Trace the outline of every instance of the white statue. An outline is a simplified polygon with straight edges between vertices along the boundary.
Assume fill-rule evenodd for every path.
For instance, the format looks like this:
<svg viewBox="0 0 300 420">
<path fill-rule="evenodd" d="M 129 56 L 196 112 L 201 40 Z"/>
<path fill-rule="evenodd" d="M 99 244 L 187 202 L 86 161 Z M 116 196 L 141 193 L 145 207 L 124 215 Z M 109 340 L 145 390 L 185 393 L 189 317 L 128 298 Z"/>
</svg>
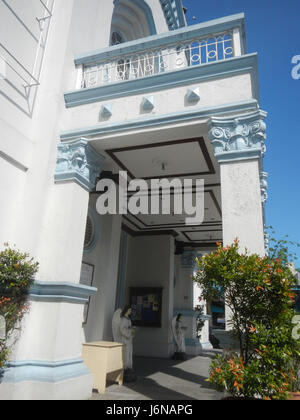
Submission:
<svg viewBox="0 0 300 420">
<path fill-rule="evenodd" d="M 119 342 L 124 344 L 124 364 L 125 370 L 132 370 L 133 363 L 132 359 L 133 353 L 133 338 L 135 334 L 135 330 L 132 326 L 132 323 L 130 319 L 131 311 L 131 306 L 126 306 L 123 311 L 119 309 L 114 313 L 112 321 L 112 326 L 114 341 Z"/>
<path fill-rule="evenodd" d="M 185 332 L 186 328 L 182 325 L 182 314 L 179 314 L 173 318 L 172 323 L 172 330 L 176 344 L 177 349 L 176 354 L 185 354 L 186 350 L 185 341 Z"/>
</svg>

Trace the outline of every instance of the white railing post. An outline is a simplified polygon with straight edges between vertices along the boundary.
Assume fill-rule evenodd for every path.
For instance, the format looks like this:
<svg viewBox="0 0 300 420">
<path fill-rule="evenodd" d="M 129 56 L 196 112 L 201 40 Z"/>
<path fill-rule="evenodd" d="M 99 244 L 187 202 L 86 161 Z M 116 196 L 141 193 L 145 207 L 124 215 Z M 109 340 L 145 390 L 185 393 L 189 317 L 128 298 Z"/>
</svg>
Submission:
<svg viewBox="0 0 300 420">
<path fill-rule="evenodd" d="M 84 78 L 84 70 L 83 65 L 81 65 L 76 68 L 77 73 L 76 80 L 76 89 L 78 90 L 83 88 Z"/>
<path fill-rule="evenodd" d="M 235 57 L 237 57 L 242 55 L 241 40 L 241 35 L 240 30 L 239 28 L 235 28 L 233 31 L 233 53 Z"/>
<path fill-rule="evenodd" d="M 206 35 L 206 37 L 186 40 L 182 43 L 176 43 L 161 47 L 157 49 L 146 49 L 140 52 L 125 54 L 121 54 L 110 61 L 102 61 L 99 59 L 98 64 L 86 67 L 80 66 L 78 69 L 77 89 L 84 88 L 91 88 L 105 84 L 152 76 L 157 74 L 180 70 L 192 66 L 199 66 L 243 55 L 242 54 L 241 34 L 239 28 L 219 34 Z M 84 79 L 85 85 L 81 84 Z"/>
</svg>

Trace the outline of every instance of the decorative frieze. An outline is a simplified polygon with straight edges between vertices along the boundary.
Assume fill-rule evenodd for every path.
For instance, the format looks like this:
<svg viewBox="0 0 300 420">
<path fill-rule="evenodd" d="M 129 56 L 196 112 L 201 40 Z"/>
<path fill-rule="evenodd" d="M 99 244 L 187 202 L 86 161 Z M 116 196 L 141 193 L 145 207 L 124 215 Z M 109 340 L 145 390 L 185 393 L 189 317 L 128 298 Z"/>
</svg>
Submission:
<svg viewBox="0 0 300 420">
<path fill-rule="evenodd" d="M 188 89 L 187 92 L 186 96 L 187 100 L 189 103 L 193 103 L 195 104 L 199 102 L 200 100 L 200 90 L 199 88 L 196 88 L 192 89 Z"/>
<path fill-rule="evenodd" d="M 112 107 L 113 107 L 111 103 L 107 104 L 106 104 L 102 106 L 101 111 L 101 116 L 104 118 L 110 118 L 112 115 Z"/>
<path fill-rule="evenodd" d="M 176 2 L 173 0 L 160 0 L 160 1 L 165 17 L 169 30 L 175 30 L 179 28 L 180 27 L 178 19 L 178 12 L 176 9 Z"/>
<path fill-rule="evenodd" d="M 265 119 L 267 115 L 265 112 L 259 110 L 250 114 L 242 115 L 233 119 L 211 117 L 209 124 L 210 131 L 209 134 L 210 139 L 214 147 L 215 155 L 218 162 L 256 158 L 263 158 L 266 151 L 265 141 L 266 139 L 266 128 Z"/>
<path fill-rule="evenodd" d="M 268 255 L 270 250 L 270 235 L 266 232 L 265 231 L 264 237 L 265 251 L 266 255 Z"/>
<path fill-rule="evenodd" d="M 143 110 L 145 111 L 149 111 L 153 110 L 155 106 L 154 103 L 154 96 L 147 96 L 149 97 L 144 97 L 142 101 L 142 105 L 141 105 Z"/>
<path fill-rule="evenodd" d="M 94 150 L 86 139 L 81 138 L 76 140 L 65 143 L 58 144 L 58 153 L 55 177 L 55 182 L 62 182 L 73 181 L 77 182 L 87 190 L 92 191 L 95 187 L 97 178 L 100 175 L 104 158 Z"/>
<path fill-rule="evenodd" d="M 268 192 L 267 194 L 268 184 L 267 180 L 268 176 L 268 173 L 266 172 L 261 172 L 260 178 L 261 180 L 261 199 L 263 204 L 265 204 L 268 198 Z"/>
</svg>

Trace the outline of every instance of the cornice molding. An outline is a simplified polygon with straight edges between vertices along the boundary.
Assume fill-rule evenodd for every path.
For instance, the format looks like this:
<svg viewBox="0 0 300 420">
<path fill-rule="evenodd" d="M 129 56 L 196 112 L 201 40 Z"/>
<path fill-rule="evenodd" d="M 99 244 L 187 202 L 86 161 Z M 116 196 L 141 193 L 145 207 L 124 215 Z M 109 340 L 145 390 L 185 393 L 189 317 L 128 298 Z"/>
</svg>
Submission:
<svg viewBox="0 0 300 420">
<path fill-rule="evenodd" d="M 91 296 L 97 293 L 97 289 L 92 287 L 85 286 L 80 284 L 64 283 L 38 282 L 37 280 L 31 288 L 29 294 L 30 299 L 34 300 L 43 301 L 51 301 L 84 304 L 88 302 L 90 297 Z"/>
<path fill-rule="evenodd" d="M 182 0 L 160 0 L 160 3 L 165 16 L 165 17 L 169 30 L 175 30 L 180 28 L 187 25 L 186 24 L 186 23 L 184 15 L 183 8 L 181 1 Z"/>
<path fill-rule="evenodd" d="M 78 182 L 81 186 L 91 192 L 95 187 L 97 177 L 100 175 L 104 158 L 104 157 L 97 153 L 89 144 L 88 140 L 81 138 L 80 139 L 76 139 L 69 142 L 65 142 L 58 145 L 58 153 L 55 177 L 55 182 L 59 183 L 64 182 L 73 181 Z"/>
<path fill-rule="evenodd" d="M 219 163 L 228 161 L 250 159 L 263 158 L 266 151 L 265 141 L 266 139 L 266 126 L 265 121 L 267 114 L 266 112 L 259 110 L 248 114 L 239 116 L 232 119 L 212 117 L 209 122 L 209 136 L 214 148 L 215 156 Z"/>
</svg>

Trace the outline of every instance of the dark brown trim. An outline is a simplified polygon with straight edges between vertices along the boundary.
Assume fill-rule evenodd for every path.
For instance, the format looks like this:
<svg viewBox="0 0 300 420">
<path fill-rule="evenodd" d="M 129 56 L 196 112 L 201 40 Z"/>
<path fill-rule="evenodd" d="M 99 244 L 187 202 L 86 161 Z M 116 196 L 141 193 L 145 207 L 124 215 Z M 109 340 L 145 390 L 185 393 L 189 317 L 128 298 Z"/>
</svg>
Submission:
<svg viewBox="0 0 300 420">
<path fill-rule="evenodd" d="M 180 235 L 178 233 L 172 230 L 166 230 L 156 231 L 146 232 L 140 231 L 138 232 L 134 231 L 124 224 L 122 224 L 122 230 L 123 230 L 130 235 L 134 237 L 154 236 L 172 236 L 175 238 L 176 238 Z"/>
<path fill-rule="evenodd" d="M 194 173 L 175 174 L 169 175 L 161 174 L 163 175 L 149 177 L 139 178 L 145 180 L 165 178 L 178 178 L 186 176 L 197 176 L 212 175 L 217 174 L 214 167 L 203 137 L 199 138 L 180 140 L 167 142 L 153 143 L 148 144 L 144 145 L 125 147 L 124 148 L 110 149 L 105 151 L 118 165 L 122 169 L 127 172 L 132 179 L 138 179 L 121 161 L 116 155 L 117 153 L 138 150 L 160 147 L 173 146 L 178 144 L 191 143 L 198 143 L 205 160 L 208 170 L 204 172 Z"/>
<path fill-rule="evenodd" d="M 213 201 L 216 207 L 218 212 L 222 219 L 222 211 L 217 199 L 213 190 L 208 190 L 210 191 L 206 191 L 210 194 Z"/>
<path fill-rule="evenodd" d="M 183 231 L 185 232 L 181 232 L 189 242 L 193 242 L 194 240 L 189 237 L 188 234 L 189 233 L 201 233 L 204 231 Z M 212 239 L 216 242 L 214 243 L 223 241 L 223 238 L 219 239 Z M 207 239 L 205 240 L 199 240 L 196 242 L 202 243 L 200 242 L 207 241 Z M 213 232 L 216 230 L 211 230 L 213 231 L 206 231 L 209 232 Z M 222 233 L 222 230 L 221 231 Z"/>
<path fill-rule="evenodd" d="M 195 248 L 204 249 L 209 248 L 213 248 L 217 249 L 217 245 L 216 242 L 211 242 L 213 243 L 207 242 L 209 243 L 203 243 L 193 242 L 191 243 L 185 243 L 185 247 L 188 248 L 190 247 Z M 220 241 L 221 243 L 223 242 L 221 241 Z"/>
<path fill-rule="evenodd" d="M 149 228 L 176 227 L 188 227 L 184 224 L 186 223 L 179 224 L 173 225 L 175 224 L 167 224 L 157 225 L 159 224 L 152 225 L 148 225 L 146 224 L 135 215 L 133 215 L 129 213 L 131 217 L 132 217 L 137 220 L 140 224 L 144 226 L 144 228 Z M 208 190 L 204 192 L 207 193 L 209 193 L 212 199 L 212 200 L 215 205 L 218 212 L 221 218 L 222 218 L 222 212 L 220 207 L 213 190 Z M 203 225 L 204 225 L 207 223 L 214 223 L 212 222 L 204 222 Z M 223 220 L 215 222 L 216 223 L 222 223 L 222 221 Z"/>
<path fill-rule="evenodd" d="M 221 185 L 220 183 L 216 183 L 214 184 L 204 184 L 204 192 L 208 192 L 209 190 L 207 189 L 211 188 L 214 188 L 221 187 Z M 99 195 L 103 194 L 103 192 L 95 191 L 90 192 L 91 195 Z M 128 198 L 129 198 L 136 194 L 136 192 L 128 192 Z M 196 192 L 196 185 L 193 185 L 192 187 L 192 191 L 195 192 Z M 172 189 L 171 188 L 170 195 L 174 195 L 175 191 Z M 152 194 L 149 192 L 150 186 L 149 184 L 148 195 L 148 197 Z M 162 192 L 160 188 L 159 195 L 162 196 Z"/>
</svg>

